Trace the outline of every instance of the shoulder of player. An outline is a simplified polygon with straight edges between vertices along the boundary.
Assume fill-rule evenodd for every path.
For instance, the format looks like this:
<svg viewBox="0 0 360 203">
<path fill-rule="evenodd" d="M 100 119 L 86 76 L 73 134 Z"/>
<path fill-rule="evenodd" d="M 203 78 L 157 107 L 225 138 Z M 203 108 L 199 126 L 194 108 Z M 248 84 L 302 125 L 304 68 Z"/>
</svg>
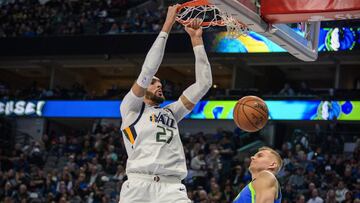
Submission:
<svg viewBox="0 0 360 203">
<path fill-rule="evenodd" d="M 269 171 L 265 170 L 263 171 L 261 171 L 256 178 L 256 181 L 254 181 L 254 186 L 259 185 L 270 187 L 276 186 L 277 184 L 277 180 L 274 174 Z"/>
</svg>

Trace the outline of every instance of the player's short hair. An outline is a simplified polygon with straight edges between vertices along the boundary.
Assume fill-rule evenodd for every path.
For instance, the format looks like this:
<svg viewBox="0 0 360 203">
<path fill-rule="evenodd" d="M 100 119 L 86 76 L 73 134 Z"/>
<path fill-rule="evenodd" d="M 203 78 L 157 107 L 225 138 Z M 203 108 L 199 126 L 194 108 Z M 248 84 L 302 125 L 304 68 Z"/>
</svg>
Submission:
<svg viewBox="0 0 360 203">
<path fill-rule="evenodd" d="M 264 147 L 259 148 L 258 151 L 268 150 L 266 151 L 268 151 L 275 156 L 276 160 L 277 166 L 275 169 L 274 173 L 276 174 L 281 170 L 283 163 L 283 161 L 279 153 L 273 149 L 269 147 L 264 146 Z"/>
</svg>

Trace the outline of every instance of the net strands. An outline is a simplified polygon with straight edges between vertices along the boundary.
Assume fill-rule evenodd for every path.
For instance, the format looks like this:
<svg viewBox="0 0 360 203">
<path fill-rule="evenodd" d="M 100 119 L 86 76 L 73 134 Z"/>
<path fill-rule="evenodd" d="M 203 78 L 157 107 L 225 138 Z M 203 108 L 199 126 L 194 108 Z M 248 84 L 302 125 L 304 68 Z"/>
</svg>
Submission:
<svg viewBox="0 0 360 203">
<path fill-rule="evenodd" d="M 213 5 L 198 1 L 197 4 L 189 4 L 193 2 L 188 2 L 188 4 L 182 6 L 179 10 L 177 16 L 177 21 L 186 26 L 190 25 L 194 19 L 200 19 L 202 23 L 200 24 L 204 28 L 208 28 L 212 26 L 225 26 L 229 37 L 236 38 L 242 35 L 247 35 L 250 31 L 247 26 L 235 19 L 230 15 L 223 11 L 222 11 L 214 5 Z"/>
</svg>

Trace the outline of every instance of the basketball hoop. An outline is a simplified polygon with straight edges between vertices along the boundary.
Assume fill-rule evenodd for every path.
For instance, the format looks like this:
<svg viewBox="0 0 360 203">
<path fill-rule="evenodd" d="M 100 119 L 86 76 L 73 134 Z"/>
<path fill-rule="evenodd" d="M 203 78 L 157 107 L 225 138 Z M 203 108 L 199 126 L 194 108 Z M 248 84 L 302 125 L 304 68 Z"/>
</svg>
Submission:
<svg viewBox="0 0 360 203">
<path fill-rule="evenodd" d="M 208 0 L 193 0 L 183 4 L 179 7 L 177 16 L 176 20 L 180 23 L 186 26 L 190 25 L 195 19 L 200 19 L 202 23 L 201 24 L 201 28 L 208 28 L 212 26 L 217 26 L 226 27 L 227 32 L 227 36 L 233 38 L 237 38 L 243 35 L 247 35 L 250 31 L 248 27 L 238 20 L 234 18 L 229 14 L 225 11 L 220 10 L 217 6 L 209 3 Z"/>
</svg>

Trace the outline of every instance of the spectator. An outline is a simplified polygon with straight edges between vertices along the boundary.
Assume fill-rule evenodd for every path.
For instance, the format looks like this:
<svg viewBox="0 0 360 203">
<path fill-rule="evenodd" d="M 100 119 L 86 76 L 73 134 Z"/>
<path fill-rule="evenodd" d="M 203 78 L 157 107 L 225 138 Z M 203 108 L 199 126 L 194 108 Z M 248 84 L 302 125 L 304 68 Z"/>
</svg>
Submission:
<svg viewBox="0 0 360 203">
<path fill-rule="evenodd" d="M 341 203 L 353 203 L 353 193 L 351 191 L 347 191 L 349 192 L 346 192 L 345 196 L 345 200 Z"/>
<path fill-rule="evenodd" d="M 22 198 L 31 202 L 35 201 L 40 202 L 99 202 L 103 201 L 116 202 L 122 185 L 126 178 L 124 167 L 126 156 L 119 135 L 118 128 L 99 124 L 93 132 L 72 132 L 67 134 L 50 132 L 43 135 L 43 140 L 50 143 L 48 148 L 42 147 L 41 143 L 33 142 L 25 145 L 17 144 L 10 148 L 0 148 L 0 202 L 14 202 Z M 311 202 L 321 202 L 323 198 L 325 202 L 355 202 L 359 203 L 358 180 L 360 176 L 360 167 L 358 163 L 355 149 L 354 153 L 344 156 L 340 149 L 326 151 L 322 148 L 306 148 L 291 138 L 290 142 L 285 140 L 281 150 L 284 158 L 284 169 L 279 180 L 282 187 L 283 201 L 302 203 L 306 201 Z M 227 164 L 231 168 L 227 175 L 216 171 L 222 171 L 223 158 L 229 154 L 219 152 L 227 148 L 233 155 L 237 149 L 233 147 L 234 137 L 225 132 L 218 143 L 214 135 L 192 134 L 183 137 L 184 151 L 189 159 L 188 165 L 190 178 L 198 172 L 195 168 L 200 168 L 205 175 L 202 181 L 196 177 L 194 185 L 191 180 L 186 180 L 189 198 L 196 202 L 215 202 L 224 203 L 231 202 L 239 191 L 251 178 L 248 169 L 250 161 L 248 158 L 243 159 L 230 156 Z M 42 157 L 49 157 L 42 162 L 34 165 L 33 156 L 40 151 Z M 64 146 L 63 153 L 57 153 L 54 147 L 58 148 Z M 314 146 L 313 140 L 309 135 L 308 146 Z M 72 150 L 75 143 L 82 150 Z M 336 201 L 337 197 L 342 197 L 343 201 Z M 325 138 L 329 134 L 324 132 Z M 343 181 L 338 181 L 341 176 Z M 55 159 L 54 163 L 50 162 Z"/>
<path fill-rule="evenodd" d="M 325 203 L 334 203 L 338 202 L 336 200 L 335 190 L 332 189 L 328 190 L 328 191 L 326 195 Z"/>
<path fill-rule="evenodd" d="M 302 81 L 300 85 L 300 89 L 298 90 L 298 94 L 301 95 L 310 95 L 312 94 L 312 90 L 310 89 L 305 81 Z"/>
<path fill-rule="evenodd" d="M 21 184 L 19 187 L 19 191 L 14 193 L 13 192 L 12 198 L 16 200 L 14 201 L 21 202 L 28 202 L 29 200 L 29 193 L 27 189 L 27 186 L 25 184 Z"/>
<path fill-rule="evenodd" d="M 195 187 L 199 186 L 203 186 L 204 188 L 206 181 L 206 175 L 207 177 L 206 170 L 206 163 L 204 160 L 204 152 L 201 150 L 200 150 L 197 155 L 191 161 L 191 168 L 192 168 L 194 172 L 193 176 L 194 180 L 194 185 Z"/>
<path fill-rule="evenodd" d="M 210 203 L 216 203 L 221 201 L 222 193 L 220 190 L 220 188 L 218 184 L 216 183 L 212 183 L 211 185 L 211 189 L 209 195 L 208 195 Z"/>
<path fill-rule="evenodd" d="M 293 189 L 291 184 L 286 184 L 285 188 L 286 189 L 282 190 L 282 200 L 288 202 L 292 202 L 292 199 L 293 201 L 295 195 L 296 195 Z"/>
<path fill-rule="evenodd" d="M 239 190 L 233 190 L 233 187 L 232 189 L 231 184 L 226 184 L 223 192 L 223 197 L 221 199 L 226 201 L 224 202 L 231 202 L 235 199 L 236 195 L 235 193 Z"/>
<path fill-rule="evenodd" d="M 209 201 L 208 195 L 206 191 L 204 189 L 200 189 L 196 192 L 196 196 L 194 198 L 194 203 L 208 203 Z"/>
<path fill-rule="evenodd" d="M 341 202 L 345 201 L 346 195 L 347 192 L 349 191 L 345 186 L 344 182 L 341 179 L 338 183 L 337 188 L 335 192 L 336 196 L 336 200 L 337 202 Z"/>
<path fill-rule="evenodd" d="M 297 195 L 296 199 L 296 203 L 305 203 L 305 196 L 301 194 L 300 194 L 298 195 Z"/>
<path fill-rule="evenodd" d="M 304 185 L 305 182 L 303 176 L 304 178 L 304 170 L 302 166 L 297 166 L 296 169 L 296 173 L 292 175 L 289 177 L 289 181 L 288 183 L 295 187 L 297 189 L 303 189 Z"/>
<path fill-rule="evenodd" d="M 292 89 L 289 83 L 285 83 L 283 88 L 279 93 L 279 95 L 286 96 L 294 96 L 295 94 L 294 90 Z"/>
<path fill-rule="evenodd" d="M 214 146 L 209 155 L 207 155 L 206 160 L 207 167 L 212 176 L 216 178 L 217 179 L 219 179 L 220 175 L 219 171 L 220 171 L 222 166 L 221 165 L 220 155 L 219 151 L 216 146 L 212 145 Z"/>
<path fill-rule="evenodd" d="M 118 165 L 117 168 L 117 170 L 114 176 L 113 177 L 114 180 L 119 181 L 123 181 L 125 177 L 126 176 L 124 167 L 122 165 Z"/>
<path fill-rule="evenodd" d="M 318 191 L 316 188 L 312 190 L 311 196 L 309 200 L 308 199 L 307 203 L 322 203 L 324 202 L 322 198 L 319 196 Z"/>
</svg>

